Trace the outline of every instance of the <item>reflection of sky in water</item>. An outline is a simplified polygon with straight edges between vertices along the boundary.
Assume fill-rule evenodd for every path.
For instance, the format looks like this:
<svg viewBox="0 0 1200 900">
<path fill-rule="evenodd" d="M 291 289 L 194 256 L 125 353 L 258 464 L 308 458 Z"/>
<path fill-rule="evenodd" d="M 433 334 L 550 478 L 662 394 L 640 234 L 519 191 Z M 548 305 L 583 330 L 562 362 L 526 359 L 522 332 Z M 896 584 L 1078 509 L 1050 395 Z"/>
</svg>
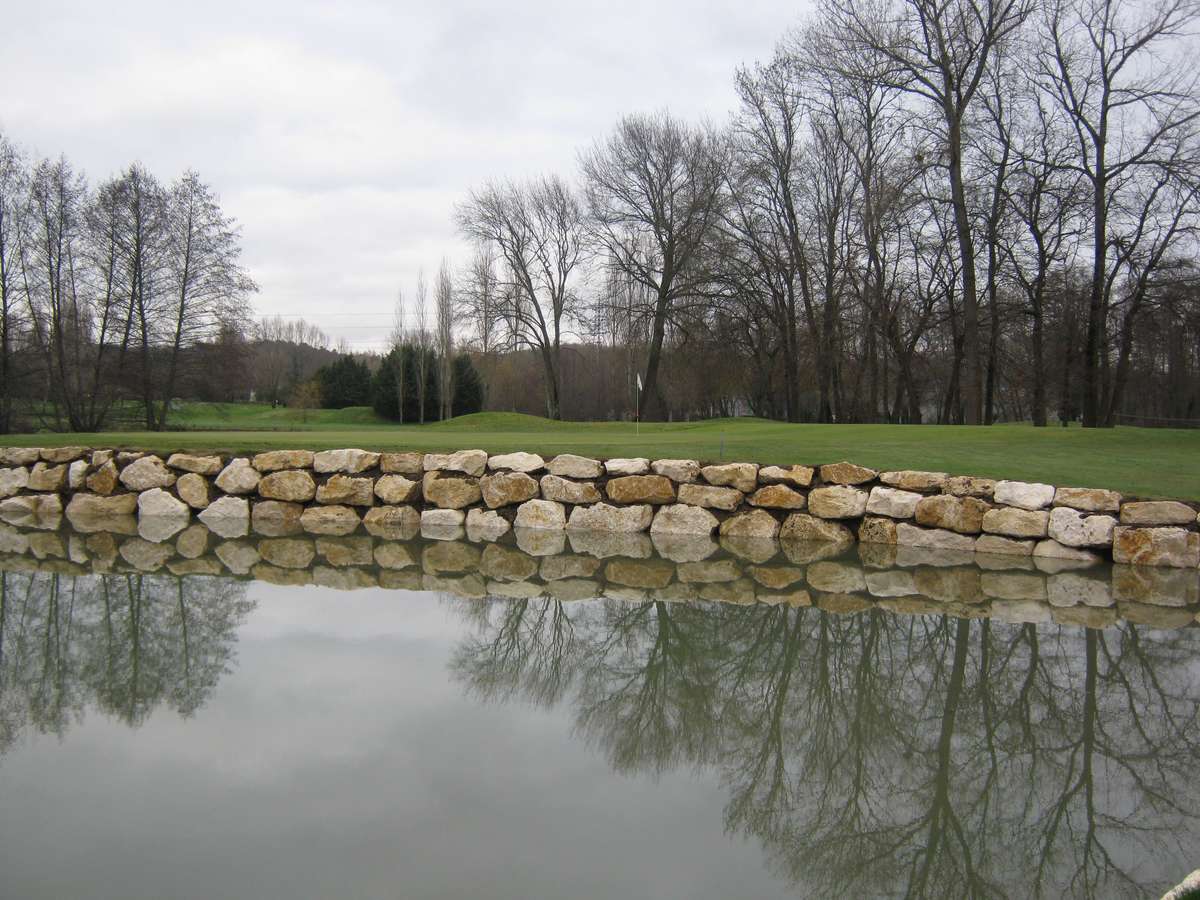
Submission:
<svg viewBox="0 0 1200 900">
<path fill-rule="evenodd" d="M 260 603 L 239 633 L 234 669 L 191 721 L 161 707 L 137 730 L 91 712 L 62 739 L 28 736 L 0 762 L 0 894 L 16 897 L 437 897 L 442 896 L 711 897 L 787 895 L 786 887 L 763 871 L 761 852 L 753 842 L 725 837 L 722 825 L 723 794 L 713 773 L 672 772 L 661 778 L 613 776 L 604 759 L 572 738 L 571 709 L 538 710 L 521 703 L 489 705 L 470 700 L 450 678 L 446 662 L 464 625 L 452 609 L 429 595 L 376 591 L 349 595 L 315 588 L 291 589 L 254 584 L 249 594 Z"/>
<path fill-rule="evenodd" d="M 183 580 L 190 627 L 186 654 L 177 616 L 180 582 L 165 575 L 73 578 L 42 573 L 33 592 L 13 591 L 31 576 L 8 574 L 0 725 L 32 710 L 0 763 L 0 895 L 27 897 L 455 897 L 459 896 L 684 897 L 1030 895 L 1041 864 L 1043 896 L 1155 896 L 1195 864 L 1200 842 L 1193 772 L 1200 757 L 1198 629 L 1163 631 L 1121 623 L 1104 630 L 873 612 L 851 615 L 767 605 L 469 600 L 401 590 L 340 591 L 205 578 Z M 148 714 L 136 728 L 121 719 L 133 664 L 126 597 L 135 582 L 145 588 L 139 663 Z M 38 733 L 56 685 L 73 699 L 58 736 Z M 190 719 L 173 711 L 190 703 L 200 707 Z M 115 611 L 105 628 L 105 597 Z"/>
</svg>

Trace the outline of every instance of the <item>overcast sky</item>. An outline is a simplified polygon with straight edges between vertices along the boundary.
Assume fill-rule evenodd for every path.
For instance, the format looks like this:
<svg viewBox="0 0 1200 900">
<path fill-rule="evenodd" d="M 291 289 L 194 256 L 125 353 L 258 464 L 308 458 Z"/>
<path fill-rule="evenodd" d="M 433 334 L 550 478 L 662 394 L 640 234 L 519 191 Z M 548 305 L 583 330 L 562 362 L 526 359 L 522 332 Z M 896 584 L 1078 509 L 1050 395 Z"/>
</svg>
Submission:
<svg viewBox="0 0 1200 900">
<path fill-rule="evenodd" d="M 191 166 L 218 190 L 226 211 L 242 223 L 246 263 L 260 287 L 256 312 L 302 316 L 359 350 L 377 346 L 389 328 L 396 292 L 410 292 L 420 266 L 434 271 L 443 255 L 461 263 L 467 252 L 453 230 L 452 205 L 484 179 L 574 171 L 577 149 L 605 133 L 622 113 L 667 108 L 682 116 L 724 121 L 734 104 L 732 77 L 736 65 L 768 57 L 776 40 L 799 20 L 803 4 L 773 0 L 554 2 L 309 3 L 206 0 L 186 6 L 162 3 L 26 3 L 6 9 L 6 43 L 0 58 L 0 129 L 35 155 L 65 154 L 95 182 L 139 159 L 164 182 Z"/>
</svg>

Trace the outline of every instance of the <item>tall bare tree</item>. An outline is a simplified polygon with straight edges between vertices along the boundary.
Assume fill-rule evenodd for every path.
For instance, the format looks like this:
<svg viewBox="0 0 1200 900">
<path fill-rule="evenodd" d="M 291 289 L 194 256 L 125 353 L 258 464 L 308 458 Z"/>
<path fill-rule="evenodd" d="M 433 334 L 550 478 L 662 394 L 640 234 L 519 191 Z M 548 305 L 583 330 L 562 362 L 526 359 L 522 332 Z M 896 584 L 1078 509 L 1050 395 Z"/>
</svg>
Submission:
<svg viewBox="0 0 1200 900">
<path fill-rule="evenodd" d="M 606 263 L 652 291 L 651 331 L 639 414 L 644 418 L 662 417 L 664 411 L 659 382 L 663 345 L 668 325 L 689 299 L 697 299 L 710 281 L 703 260 L 705 246 L 715 237 L 721 212 L 727 165 L 727 144 L 712 128 L 691 126 L 664 112 L 651 115 L 629 115 L 620 120 L 611 135 L 580 155 L 593 238 L 604 252 Z"/>
<path fill-rule="evenodd" d="M 435 296 L 437 337 L 437 347 L 439 370 L 439 393 L 440 405 L 439 418 L 444 420 L 452 417 L 453 403 L 453 387 L 452 380 L 454 328 L 455 318 L 454 287 L 448 260 L 443 259 L 438 272 L 435 284 Z"/>
<path fill-rule="evenodd" d="M 18 370 L 17 353 L 26 317 L 23 313 L 21 268 L 28 193 L 28 178 L 26 162 L 16 146 L 0 132 L 0 433 L 7 433 L 13 426 L 14 404 L 24 380 Z"/>
<path fill-rule="evenodd" d="M 535 350 L 541 360 L 545 387 L 547 417 L 561 419 L 562 338 L 579 314 L 580 296 L 575 287 L 584 252 L 583 212 L 574 191 L 559 177 L 551 176 L 523 183 L 494 183 L 472 192 L 456 211 L 459 228 L 467 236 L 494 249 L 504 264 L 497 295 L 499 302 L 497 313 L 515 344 Z"/>
<path fill-rule="evenodd" d="M 419 269 L 414 296 L 415 327 L 412 332 L 413 341 L 415 348 L 415 364 L 418 400 L 418 419 L 420 425 L 425 423 L 429 373 L 429 359 L 432 335 L 429 325 L 428 290 L 423 271 Z"/>
</svg>

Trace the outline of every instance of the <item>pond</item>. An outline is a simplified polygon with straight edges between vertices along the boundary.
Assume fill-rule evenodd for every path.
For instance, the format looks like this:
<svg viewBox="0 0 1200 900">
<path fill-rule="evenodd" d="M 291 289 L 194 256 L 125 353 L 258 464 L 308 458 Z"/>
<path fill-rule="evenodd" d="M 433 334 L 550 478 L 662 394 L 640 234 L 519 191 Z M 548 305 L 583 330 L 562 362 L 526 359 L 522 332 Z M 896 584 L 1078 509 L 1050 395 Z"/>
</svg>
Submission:
<svg viewBox="0 0 1200 900">
<path fill-rule="evenodd" d="M 398 542 L 366 534 L 315 539 L 299 534 L 221 538 L 195 525 L 179 533 L 23 531 L 5 526 L 0 545 L 0 895 L 18 897 L 207 898 L 262 897 L 1157 897 L 1200 862 L 1200 630 L 1196 626 L 1200 573 L 869 548 L 527 532 L 489 545 L 448 533 Z"/>
</svg>

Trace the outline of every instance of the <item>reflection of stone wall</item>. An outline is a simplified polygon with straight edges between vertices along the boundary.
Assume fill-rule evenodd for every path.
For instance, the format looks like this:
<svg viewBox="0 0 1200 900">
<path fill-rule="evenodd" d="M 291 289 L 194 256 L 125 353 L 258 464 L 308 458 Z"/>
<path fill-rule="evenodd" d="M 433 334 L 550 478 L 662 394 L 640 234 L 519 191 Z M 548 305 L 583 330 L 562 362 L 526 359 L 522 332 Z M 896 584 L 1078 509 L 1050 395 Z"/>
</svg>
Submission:
<svg viewBox="0 0 1200 900">
<path fill-rule="evenodd" d="M 361 528 L 465 527 L 477 535 L 500 535 L 515 526 L 547 531 L 676 534 L 894 545 L 1014 556 L 1191 568 L 1200 567 L 1197 509 L 1179 501 L 1128 501 L 1116 492 L 910 471 L 879 472 L 849 463 L 787 467 L 737 463 L 703 466 L 694 460 L 590 459 L 564 453 L 548 461 L 530 452 L 489 455 L 481 449 L 446 453 L 281 450 L 230 459 L 215 455 L 172 454 L 165 460 L 153 454 L 68 448 L 0 448 L 0 517 L 11 523 L 50 523 L 64 515 L 83 529 L 115 517 L 137 517 L 166 533 L 183 528 L 194 515 L 219 533 L 235 536 L 255 527 L 297 528 L 316 535 L 347 535 Z"/>
<path fill-rule="evenodd" d="M 519 528 L 503 535 L 470 535 L 462 528 L 435 527 L 378 533 L 364 529 L 349 535 L 309 535 L 298 525 L 271 524 L 265 532 L 225 537 L 196 522 L 165 538 L 131 520 L 126 532 L 22 529 L 0 524 L 0 571 L 37 571 L 68 575 L 125 573 L 250 578 L 282 585 L 314 585 L 343 590 L 378 587 L 442 592 L 469 599 L 547 599 L 566 602 L 603 598 L 636 603 L 656 601 L 815 606 L 831 612 L 850 613 L 877 607 L 900 614 L 939 615 L 1104 627 L 1121 620 L 1174 629 L 1194 623 L 1200 608 L 1200 572 L 1168 568 L 1101 564 L 1088 561 L 981 554 L 957 550 L 874 544 L 844 545 L 835 543 L 726 536 L 561 531 Z"/>
</svg>

